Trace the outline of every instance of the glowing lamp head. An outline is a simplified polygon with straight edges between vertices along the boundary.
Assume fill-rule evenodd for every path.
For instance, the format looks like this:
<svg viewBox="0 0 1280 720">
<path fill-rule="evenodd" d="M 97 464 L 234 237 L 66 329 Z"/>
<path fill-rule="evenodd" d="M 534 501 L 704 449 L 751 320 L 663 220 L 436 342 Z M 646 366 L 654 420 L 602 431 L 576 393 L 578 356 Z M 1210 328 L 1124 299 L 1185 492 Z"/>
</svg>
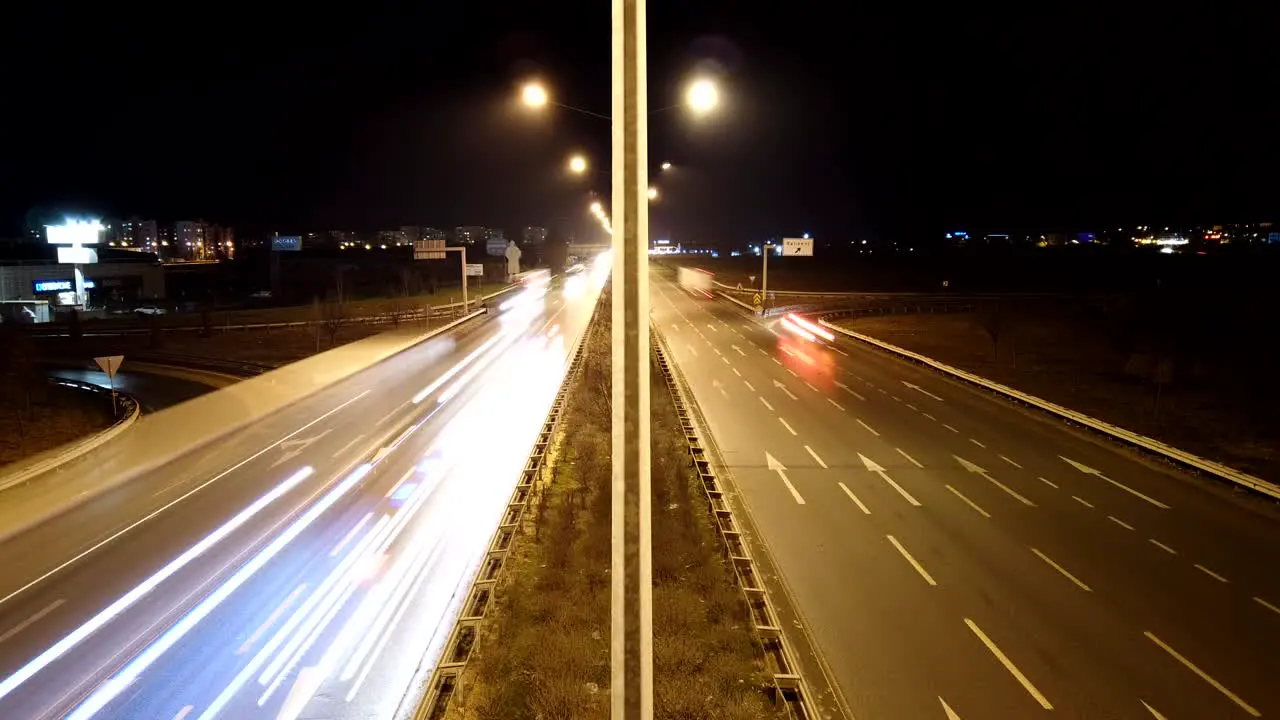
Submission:
<svg viewBox="0 0 1280 720">
<path fill-rule="evenodd" d="M 587 160 L 581 155 L 575 155 L 570 158 L 568 165 L 570 171 L 575 174 L 583 174 L 587 169 Z"/>
<path fill-rule="evenodd" d="M 522 88 L 521 95 L 521 100 L 527 107 L 534 108 L 542 108 L 548 103 L 549 99 L 546 89 L 540 83 L 528 83 Z"/>
<path fill-rule="evenodd" d="M 715 84 L 709 79 L 699 79 L 690 84 L 686 94 L 686 100 L 689 106 L 695 113 L 704 114 L 715 109 L 719 101 L 718 90 Z"/>
</svg>

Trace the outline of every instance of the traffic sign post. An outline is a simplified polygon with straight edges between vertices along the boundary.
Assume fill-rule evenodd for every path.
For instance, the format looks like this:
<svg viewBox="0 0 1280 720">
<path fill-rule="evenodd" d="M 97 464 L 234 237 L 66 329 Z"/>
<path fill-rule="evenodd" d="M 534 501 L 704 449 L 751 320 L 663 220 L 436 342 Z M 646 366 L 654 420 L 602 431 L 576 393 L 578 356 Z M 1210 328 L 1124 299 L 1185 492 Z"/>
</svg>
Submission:
<svg viewBox="0 0 1280 720">
<path fill-rule="evenodd" d="M 462 286 L 462 300 L 464 315 L 469 306 L 467 277 L 473 275 L 483 276 L 483 264 L 468 265 L 466 258 L 466 247 L 446 247 L 444 239 L 420 239 L 415 241 L 414 248 L 414 259 L 445 259 L 447 252 L 460 252 L 462 274 L 461 278 Z M 478 268 L 478 272 L 472 272 L 472 268 Z"/>
<path fill-rule="evenodd" d="M 813 257 L 813 238 L 804 238 L 784 238 L 781 246 L 772 244 L 766 242 L 763 247 L 762 281 L 761 292 L 768 300 L 772 300 L 775 296 L 767 291 L 767 275 L 768 257 L 771 249 L 782 247 L 782 256 L 803 257 Z M 763 313 L 763 307 L 757 302 L 758 312 Z"/>
<path fill-rule="evenodd" d="M 111 390 L 113 413 L 113 418 L 118 415 L 116 398 L 117 398 L 116 390 L 114 386 L 114 377 L 118 370 L 124 358 L 121 354 L 114 356 L 110 356 L 94 357 L 95 362 L 108 377 Z"/>
</svg>

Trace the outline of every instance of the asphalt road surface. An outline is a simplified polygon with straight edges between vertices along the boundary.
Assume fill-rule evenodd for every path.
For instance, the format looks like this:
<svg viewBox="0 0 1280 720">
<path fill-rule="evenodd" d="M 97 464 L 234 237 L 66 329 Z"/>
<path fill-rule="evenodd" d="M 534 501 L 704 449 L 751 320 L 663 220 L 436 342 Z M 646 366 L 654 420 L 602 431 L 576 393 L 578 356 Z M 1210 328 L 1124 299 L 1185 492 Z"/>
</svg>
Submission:
<svg viewBox="0 0 1280 720">
<path fill-rule="evenodd" d="M 524 296 L 498 317 L 411 349 L 263 420 L 0 545 L 0 718 L 390 718 L 437 655 L 563 377 L 569 351 L 588 321 L 600 284 L 583 279 L 569 293 L 555 287 L 543 297 Z"/>
<path fill-rule="evenodd" d="M 1224 719 L 1280 715 L 1280 520 L 1272 504 L 1168 468 L 1130 451 L 850 340 L 804 340 L 774 320 L 761 323 L 727 302 L 694 297 L 654 270 L 651 314 L 698 403 L 746 509 L 783 576 L 787 593 L 825 659 L 825 673 L 839 686 L 851 715 L 860 718 L 1111 718 Z"/>
</svg>

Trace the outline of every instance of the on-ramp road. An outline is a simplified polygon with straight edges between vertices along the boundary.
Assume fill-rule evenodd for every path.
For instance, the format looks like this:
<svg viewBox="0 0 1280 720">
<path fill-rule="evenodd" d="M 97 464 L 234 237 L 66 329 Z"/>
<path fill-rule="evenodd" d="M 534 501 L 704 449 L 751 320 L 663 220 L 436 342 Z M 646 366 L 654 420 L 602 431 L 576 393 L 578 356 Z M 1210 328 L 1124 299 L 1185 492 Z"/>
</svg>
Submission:
<svg viewBox="0 0 1280 720">
<path fill-rule="evenodd" d="M 1280 714 L 1280 521 L 1273 505 L 1186 475 L 1062 424 L 849 340 L 808 342 L 771 321 L 760 323 L 726 302 L 692 296 L 655 269 L 652 278 L 652 318 L 691 388 L 736 489 L 783 576 L 788 593 L 853 716 L 863 718 L 1029 718 L 1230 719 Z"/>
</svg>

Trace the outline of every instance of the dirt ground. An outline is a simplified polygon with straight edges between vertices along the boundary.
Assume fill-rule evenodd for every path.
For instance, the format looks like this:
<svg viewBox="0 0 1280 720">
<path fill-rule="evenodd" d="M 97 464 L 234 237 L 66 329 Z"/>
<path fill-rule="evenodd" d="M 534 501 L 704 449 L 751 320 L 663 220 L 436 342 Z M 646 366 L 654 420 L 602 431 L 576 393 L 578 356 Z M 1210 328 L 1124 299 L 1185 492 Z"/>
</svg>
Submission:
<svg viewBox="0 0 1280 720">
<path fill-rule="evenodd" d="M 23 412 L 25 403 L 13 387 L 6 387 L 4 403 L 0 407 L 0 467 L 22 459 L 79 439 L 108 427 L 112 421 L 109 406 L 95 393 L 54 386 L 42 387 L 33 389 L 30 417 Z"/>
<path fill-rule="evenodd" d="M 1248 384 L 1235 384 L 1222 377 L 1230 372 L 1211 373 L 1184 363 L 1164 369 L 1158 356 L 1118 350 L 1103 329 L 1073 313 L 1038 307 L 1032 311 L 1022 310 L 1015 324 L 999 331 L 998 357 L 988 328 L 992 323 L 989 315 L 972 314 L 879 316 L 841 321 L 846 327 L 958 367 L 1037 396 L 1273 481 L 1280 478 L 1280 433 L 1274 425 L 1251 412 L 1249 398 L 1241 396 Z M 1156 380 L 1161 380 L 1158 401 Z"/>
</svg>

